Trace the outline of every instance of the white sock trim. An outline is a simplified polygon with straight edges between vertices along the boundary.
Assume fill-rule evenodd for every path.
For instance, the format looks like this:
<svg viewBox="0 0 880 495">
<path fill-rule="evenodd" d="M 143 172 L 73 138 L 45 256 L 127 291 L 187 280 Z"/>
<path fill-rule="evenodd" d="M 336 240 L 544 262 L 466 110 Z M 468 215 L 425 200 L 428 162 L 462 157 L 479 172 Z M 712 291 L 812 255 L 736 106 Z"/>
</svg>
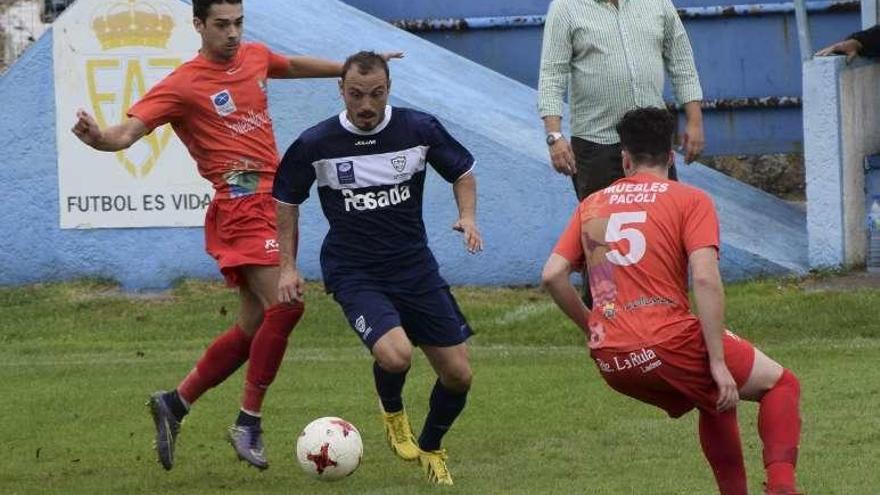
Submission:
<svg viewBox="0 0 880 495">
<path fill-rule="evenodd" d="M 259 418 L 261 418 L 261 413 L 259 412 L 255 412 L 248 410 L 244 408 L 239 409 L 246 414 Z"/>
</svg>

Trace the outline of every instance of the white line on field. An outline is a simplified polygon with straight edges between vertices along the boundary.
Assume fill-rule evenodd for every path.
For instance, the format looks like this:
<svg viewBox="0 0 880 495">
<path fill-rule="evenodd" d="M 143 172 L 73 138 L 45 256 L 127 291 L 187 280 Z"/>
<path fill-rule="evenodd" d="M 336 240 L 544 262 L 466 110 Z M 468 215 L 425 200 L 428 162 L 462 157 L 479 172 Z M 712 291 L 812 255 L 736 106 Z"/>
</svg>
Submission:
<svg viewBox="0 0 880 495">
<path fill-rule="evenodd" d="M 542 314 L 555 307 L 553 303 L 545 302 L 537 304 L 533 303 L 527 304 L 507 312 L 493 319 L 486 325 L 494 327 L 499 326 L 506 326 L 523 321 L 537 315 Z M 483 325 L 486 323 L 481 323 L 478 325 Z"/>
<path fill-rule="evenodd" d="M 194 348 L 190 351 L 171 351 L 159 350 L 142 357 L 135 357 L 101 354 L 73 354 L 61 359 L 49 360 L 33 359 L 33 353 L 25 356 L 0 353 L 0 369 L 9 368 L 52 367 L 69 366 L 77 367 L 128 365 L 148 365 L 194 363 L 200 351 Z M 584 346 L 539 346 L 497 344 L 499 345 L 471 345 L 471 353 L 477 360 L 481 357 L 534 356 L 567 356 L 588 359 Z M 768 347 L 770 352 L 796 352 L 802 350 L 824 351 L 839 350 L 847 351 L 856 350 L 880 350 L 880 339 L 857 338 L 845 341 L 809 337 L 795 342 L 789 342 L 782 346 L 778 343 Z M 325 348 L 289 349 L 284 361 L 297 362 L 328 362 L 365 361 L 371 359 L 365 348 L 349 347 L 351 348 Z"/>
<path fill-rule="evenodd" d="M 0 364 L 0 368 L 20 367 L 24 368 L 36 366 L 50 367 L 55 366 L 102 366 L 143 364 L 150 365 L 169 363 L 194 362 L 197 358 L 196 353 L 187 353 L 175 352 L 170 354 L 165 352 L 156 352 L 157 357 L 115 357 L 98 354 L 73 356 L 63 359 L 54 360 L 22 359 L 15 360 L 5 359 Z M 515 355 L 586 355 L 584 348 L 577 346 L 538 346 L 493 345 L 471 347 L 471 353 L 476 356 L 486 356 L 493 357 Z M 337 362 L 367 360 L 371 359 L 365 349 L 310 348 L 308 349 L 290 349 L 285 356 L 285 361 L 296 362 Z"/>
</svg>

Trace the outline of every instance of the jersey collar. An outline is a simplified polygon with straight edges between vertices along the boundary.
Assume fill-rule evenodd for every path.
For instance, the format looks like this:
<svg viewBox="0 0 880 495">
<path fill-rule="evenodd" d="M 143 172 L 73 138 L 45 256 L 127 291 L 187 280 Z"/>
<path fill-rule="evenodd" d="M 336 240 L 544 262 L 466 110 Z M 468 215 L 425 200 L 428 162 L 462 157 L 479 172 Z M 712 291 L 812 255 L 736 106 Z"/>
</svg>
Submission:
<svg viewBox="0 0 880 495">
<path fill-rule="evenodd" d="M 356 127 L 347 117 L 346 111 L 344 109 L 339 115 L 339 121 L 343 128 L 349 132 L 358 135 L 373 135 L 377 134 L 386 128 L 390 121 L 392 116 L 392 107 L 388 104 L 385 109 L 385 115 L 383 120 L 376 127 L 369 131 L 364 131 Z"/>
</svg>

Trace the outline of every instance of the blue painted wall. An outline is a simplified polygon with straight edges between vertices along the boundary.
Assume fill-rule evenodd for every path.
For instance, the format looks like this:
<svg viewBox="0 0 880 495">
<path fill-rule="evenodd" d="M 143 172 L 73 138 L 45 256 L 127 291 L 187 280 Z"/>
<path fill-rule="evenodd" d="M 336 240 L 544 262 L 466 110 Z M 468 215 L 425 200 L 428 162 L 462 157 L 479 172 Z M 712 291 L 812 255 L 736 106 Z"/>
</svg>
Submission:
<svg viewBox="0 0 880 495">
<path fill-rule="evenodd" d="M 801 69 L 797 29 L 794 14 L 726 18 L 688 19 L 684 21 L 691 40 L 706 99 L 775 96 L 801 96 Z M 803 140 L 801 110 L 797 108 L 747 109 L 735 111 L 711 111 L 704 113 L 708 143 L 705 154 L 745 154 L 801 151 Z M 541 27 L 525 27 L 516 29 L 418 33 L 424 38 L 530 86 L 537 87 L 537 80 L 542 32 Z M 349 4 L 386 20 L 424 18 L 468 17 L 545 14 L 550 1 L 546 0 L 452 0 L 444 2 L 429 0 L 345 0 Z M 810 13 L 814 50 L 859 29 L 860 22 L 858 13 Z M 771 3 L 757 0 L 673 0 L 678 8 L 721 5 Z M 672 100 L 671 92 L 667 91 L 667 100 Z"/>
<path fill-rule="evenodd" d="M 60 230 L 59 217 L 52 46 L 51 32 L 41 38 L 0 80 L 0 105 L 6 117 L 0 123 L 0 149 L 6 150 L 0 162 L 0 183 L 4 192 L 0 197 L 0 214 L 6 230 L 0 239 L 0 284 L 25 283 L 93 276 L 113 278 L 130 288 L 164 287 L 177 277 L 212 277 L 217 271 L 202 250 L 202 229 L 184 229 Z M 88 163 L 82 163 L 82 174 L 90 174 Z"/>
<path fill-rule="evenodd" d="M 535 116 L 535 90 L 338 2 L 331 0 L 265 0 L 247 10 L 247 37 L 263 41 L 279 53 L 304 53 L 337 60 L 362 48 L 406 50 L 408 58 L 393 63 L 392 105 L 420 108 L 436 115 L 478 157 L 479 219 L 487 250 L 477 257 L 465 255 L 460 235 L 450 230 L 456 214 L 451 188 L 434 173 L 429 176 L 425 202 L 425 217 L 431 245 L 449 282 L 457 284 L 512 284 L 537 283 L 543 263 L 575 204 L 569 179 L 550 171 L 541 127 Z M 58 191 L 51 31 L 36 43 L 0 81 L 0 106 L 10 118 L 0 120 L 0 186 L 0 213 L 7 232 L 0 239 L 0 285 L 100 276 L 118 279 L 128 289 L 163 288 L 179 277 L 216 278 L 214 263 L 204 254 L 201 228 L 90 230 L 60 230 L 58 226 Z M 706 189 L 714 198 L 722 217 L 723 270 L 726 277 L 737 278 L 766 274 L 803 273 L 807 263 L 806 233 L 804 213 L 764 193 L 696 164 L 681 171 L 684 180 Z M 342 109 L 335 81 L 272 81 L 269 86 L 271 111 L 282 152 L 307 127 Z M 319 278 L 318 249 L 327 227 L 314 198 L 304 205 L 300 265 L 307 278 Z M 88 163 L 83 163 L 83 174 L 89 174 Z"/>
</svg>

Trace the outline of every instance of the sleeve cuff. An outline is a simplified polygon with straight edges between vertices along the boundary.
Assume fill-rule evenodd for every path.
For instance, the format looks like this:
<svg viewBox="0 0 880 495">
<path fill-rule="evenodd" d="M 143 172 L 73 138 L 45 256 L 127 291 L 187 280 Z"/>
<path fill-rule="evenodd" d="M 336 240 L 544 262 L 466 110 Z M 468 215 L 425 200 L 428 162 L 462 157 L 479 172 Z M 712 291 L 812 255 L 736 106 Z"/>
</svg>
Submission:
<svg viewBox="0 0 880 495">
<path fill-rule="evenodd" d="M 154 122 L 147 119 L 138 113 L 130 111 L 126 113 L 127 117 L 131 118 L 135 118 L 142 122 L 146 128 L 148 135 L 152 133 L 158 125 Z"/>
<path fill-rule="evenodd" d="M 468 169 L 459 175 L 453 182 L 453 183 L 469 175 L 472 175 L 474 169 L 476 165 L 476 161 L 473 161 Z"/>
<path fill-rule="evenodd" d="M 681 105 L 694 101 L 703 101 L 703 93 L 699 85 L 689 85 L 676 91 L 678 103 Z"/>
<path fill-rule="evenodd" d="M 299 203 L 292 203 L 281 200 L 277 198 L 274 198 L 274 200 L 278 203 L 285 205 L 292 206 L 299 206 Z"/>
<path fill-rule="evenodd" d="M 552 116 L 557 116 L 561 117 L 563 114 L 563 105 L 561 102 L 552 104 L 544 102 L 540 102 L 538 106 L 539 113 L 541 118 Z"/>
</svg>

